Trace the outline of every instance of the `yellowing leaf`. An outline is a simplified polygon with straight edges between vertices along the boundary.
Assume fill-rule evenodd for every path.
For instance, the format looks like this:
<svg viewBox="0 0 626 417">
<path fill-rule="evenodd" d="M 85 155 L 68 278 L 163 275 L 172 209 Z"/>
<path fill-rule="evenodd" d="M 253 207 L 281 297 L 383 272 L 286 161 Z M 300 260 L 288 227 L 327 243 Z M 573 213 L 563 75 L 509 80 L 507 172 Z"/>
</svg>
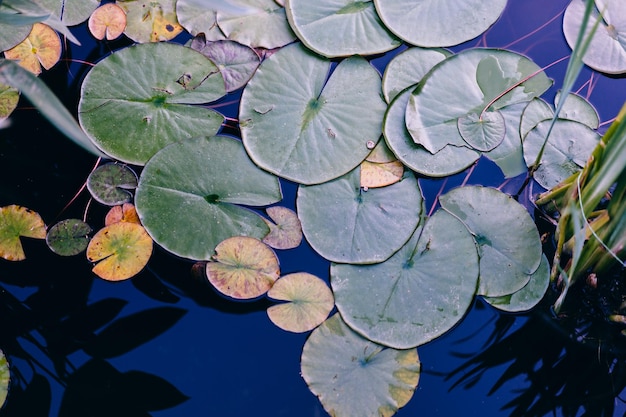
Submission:
<svg viewBox="0 0 626 417">
<path fill-rule="evenodd" d="M 276 281 L 268 293 L 268 297 L 289 302 L 271 306 L 266 310 L 271 321 L 279 327 L 285 330 L 299 333 L 311 330 L 324 322 L 334 305 L 334 297 L 328 285 L 318 277 L 307 273 L 293 273 L 285 276 Z"/>
<path fill-rule="evenodd" d="M 183 27 L 178 22 L 175 14 L 171 15 L 166 15 L 162 13 L 157 13 L 154 17 L 152 28 L 151 42 L 162 41 L 166 41 L 172 39 L 183 31 Z"/>
<path fill-rule="evenodd" d="M 183 28 L 178 22 L 176 12 L 176 0 L 128 0 L 122 1 L 118 0 L 116 4 L 123 9 L 126 15 L 126 26 L 124 33 L 133 40 L 140 43 L 162 41 L 167 41 L 172 39 L 182 32 Z"/>
<path fill-rule="evenodd" d="M 19 101 L 19 91 L 16 89 L 7 85 L 0 83 L 0 122 L 6 119 L 13 111 L 16 108 Z"/>
<path fill-rule="evenodd" d="M 361 163 L 360 182 L 361 187 L 373 188 L 382 187 L 393 184 L 399 181 L 403 177 L 404 167 L 400 161 L 396 161 L 385 163 L 375 163 L 364 161 Z"/>
<path fill-rule="evenodd" d="M 115 223 L 122 222 L 128 222 L 132 223 L 141 224 L 137 213 L 134 205 L 130 203 L 124 203 L 123 205 L 113 206 L 107 213 L 105 217 L 105 225 L 107 226 Z"/>
<path fill-rule="evenodd" d="M 5 58 L 19 61 L 19 65 L 33 73 L 38 75 L 42 72 L 42 68 L 49 69 L 59 61 L 61 54 L 61 42 L 59 36 L 55 30 L 44 24 L 40 23 L 35 23 L 30 33 L 26 39 L 16 46 L 9 50 L 5 51 Z"/>
<path fill-rule="evenodd" d="M 40 239 L 46 238 L 46 230 L 45 225 L 39 214 L 21 206 L 15 205 L 0 207 L 0 257 L 12 261 L 19 261 L 25 259 L 25 255 L 20 241 L 20 237 L 26 237 Z"/>
<path fill-rule="evenodd" d="M 213 257 L 214 261 L 208 262 L 206 266 L 206 275 L 211 284 L 220 292 L 231 297 L 239 299 L 249 299 L 258 297 L 266 293 L 272 286 L 280 274 L 278 259 L 270 247 L 255 238 L 238 236 L 226 239 L 215 247 L 216 255 Z"/>
<path fill-rule="evenodd" d="M 88 22 L 88 27 L 93 36 L 100 41 L 106 37 L 107 40 L 112 40 L 118 38 L 123 32 L 126 27 L 126 15 L 123 9 L 114 3 L 106 3 L 96 9 L 91 15 Z"/>
<path fill-rule="evenodd" d="M 132 277 L 141 271 L 147 263 L 151 255 L 153 247 L 152 240 L 143 227 L 135 223 L 120 222 L 106 226 L 97 233 L 90 242 L 86 254 L 89 261 L 97 263 L 92 270 L 97 275 L 105 280 L 116 281 L 127 279 Z"/>
<path fill-rule="evenodd" d="M 270 233 L 263 239 L 263 242 L 275 249 L 291 249 L 299 246 L 302 239 L 302 229 L 300 221 L 295 212 L 285 207 L 273 206 L 266 209 L 267 214 L 275 223 L 265 220 L 270 229 Z"/>
<path fill-rule="evenodd" d="M 372 150 L 365 160 L 370 162 L 381 163 L 391 162 L 397 159 L 393 153 L 388 147 L 385 141 L 381 139 Z"/>
</svg>

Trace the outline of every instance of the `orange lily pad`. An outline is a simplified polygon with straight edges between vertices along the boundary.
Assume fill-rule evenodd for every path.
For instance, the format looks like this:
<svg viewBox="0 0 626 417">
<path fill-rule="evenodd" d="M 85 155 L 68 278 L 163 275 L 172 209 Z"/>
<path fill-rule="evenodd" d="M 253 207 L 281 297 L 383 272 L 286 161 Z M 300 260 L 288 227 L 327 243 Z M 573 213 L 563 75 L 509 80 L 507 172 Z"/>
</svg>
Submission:
<svg viewBox="0 0 626 417">
<path fill-rule="evenodd" d="M 113 206 L 107 213 L 105 217 L 105 226 L 120 222 L 128 222 L 132 223 L 141 224 L 137 213 L 134 205 L 130 203 L 124 203 L 123 205 Z"/>
<path fill-rule="evenodd" d="M 24 207 L 16 205 L 11 205 L 0 208 L 0 257 L 10 261 L 20 261 L 26 258 L 20 241 L 20 237 L 25 237 L 39 239 L 44 239 L 46 236 L 46 229 L 43 221 L 39 214 Z"/>
<path fill-rule="evenodd" d="M 309 273 L 301 272 L 286 275 L 275 282 L 273 286 L 268 293 L 269 298 L 288 302 L 271 306 L 266 310 L 271 321 L 280 328 L 287 331 L 299 333 L 311 330 L 318 326 L 325 321 L 334 306 L 334 298 L 331 290 L 323 280 Z"/>
<path fill-rule="evenodd" d="M 294 211 L 285 207 L 273 206 L 266 209 L 267 214 L 274 222 L 264 219 L 270 230 L 269 234 L 263 239 L 263 242 L 275 249 L 290 249 L 298 247 L 302 240 L 302 229 L 300 221 Z"/>
<path fill-rule="evenodd" d="M 28 37 L 19 44 L 9 50 L 5 51 L 5 58 L 19 61 L 19 65 L 38 76 L 42 71 L 42 67 L 47 70 L 51 68 L 59 61 L 61 54 L 61 41 L 56 31 L 47 25 L 40 23 L 35 23 Z"/>
<path fill-rule="evenodd" d="M 96 233 L 88 245 L 86 254 L 89 261 L 97 262 L 92 271 L 101 278 L 111 281 L 118 281 L 130 278 L 139 273 L 146 265 L 152 253 L 153 245 L 152 240 L 143 227 L 135 223 L 119 222 L 105 227 Z"/>
<path fill-rule="evenodd" d="M 119 37 L 124 31 L 126 27 L 126 14 L 123 9 L 114 3 L 106 3 L 96 9 L 91 15 L 88 21 L 88 27 L 93 36 L 98 40 L 102 40 L 106 37 L 107 40 L 113 40 Z"/>
<path fill-rule="evenodd" d="M 225 240 L 218 244 L 215 249 L 216 255 L 213 256 L 213 261 L 207 263 L 206 268 L 207 279 L 217 290 L 226 295 L 238 299 L 249 299 L 256 298 L 264 294 L 269 290 L 280 275 L 278 259 L 271 248 L 259 240 L 251 237 L 236 236 Z"/>
<path fill-rule="evenodd" d="M 374 188 L 387 186 L 398 182 L 402 179 L 404 171 L 404 167 L 402 163 L 396 160 L 397 161 L 382 163 L 376 163 L 365 161 L 361 162 L 360 181 L 361 187 Z"/>
</svg>

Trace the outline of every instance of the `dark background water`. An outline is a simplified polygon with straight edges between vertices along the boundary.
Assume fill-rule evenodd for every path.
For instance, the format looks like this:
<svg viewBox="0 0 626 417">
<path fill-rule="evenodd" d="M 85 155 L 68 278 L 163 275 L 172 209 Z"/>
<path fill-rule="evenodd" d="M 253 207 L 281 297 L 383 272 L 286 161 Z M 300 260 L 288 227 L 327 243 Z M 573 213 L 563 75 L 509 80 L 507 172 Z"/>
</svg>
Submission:
<svg viewBox="0 0 626 417">
<path fill-rule="evenodd" d="M 224 299 L 190 273 L 192 264 L 156 250 L 147 269 L 131 280 L 113 284 L 94 277 L 84 257 L 62 258 L 51 253 L 42 241 L 26 241 L 27 261 L 16 263 L 0 260 L 0 346 L 7 354 L 13 371 L 11 391 L 1 416 L 73 416 L 104 415 L 127 416 L 324 416 L 325 412 L 300 375 L 300 356 L 307 334 L 290 334 L 275 327 L 266 316 L 267 301 L 238 303 Z M 520 411 L 546 399 L 545 415 L 582 415 L 581 404 L 605 404 L 605 411 L 590 411 L 588 415 L 610 415 L 610 404 L 615 404 L 614 416 L 624 415 L 626 408 L 620 399 L 606 392 L 621 391 L 622 362 L 594 347 L 577 348 L 547 314 L 502 315 L 479 300 L 460 324 L 448 334 L 418 349 L 424 371 L 414 396 L 397 416 L 467 416 L 544 415 L 543 411 L 515 413 L 508 403 L 518 404 Z M 63 212 L 93 167 L 95 159 L 64 138 L 23 100 L 11 119 L 11 128 L 0 130 L 0 206 L 19 204 L 39 212 L 48 226 L 63 218 L 82 217 L 89 197 L 84 192 Z M 458 51 L 469 46 L 504 47 L 527 54 L 542 67 L 570 53 L 561 32 L 562 12 L 568 1 L 511 0 L 502 18 L 483 37 L 451 49 Z M 585 68 L 576 85 L 576 90 L 591 79 L 593 87 L 589 95 L 603 122 L 614 118 L 626 97 L 625 78 L 594 75 Z M 74 112 L 80 82 L 89 66 L 64 60 L 42 77 Z M 297 249 L 279 252 L 282 274 L 304 270 L 327 280 L 329 264 L 312 251 L 305 242 Z M 64 58 L 93 62 L 126 43 L 121 41 L 95 45 L 83 25 L 72 29 L 84 43 L 80 48 L 71 44 Z M 498 186 L 504 180 L 496 167 L 482 160 L 467 182 Z M 429 206 L 438 191 L 460 185 L 466 178 L 465 172 L 445 180 L 420 180 Z M 551 102 L 566 69 L 565 61 L 547 70 L 556 85 L 544 98 Z M 478 372 L 469 374 L 469 368 L 450 374 L 480 352 L 489 352 L 477 361 Z M 88 219 L 98 226 L 106 210 L 93 204 L 88 211 Z M 296 187 L 283 182 L 284 205 L 293 207 Z M 217 108 L 228 116 L 237 117 L 236 104 Z M 398 50 L 372 61 L 380 69 Z M 551 23 L 526 39 L 522 37 L 556 17 Z M 464 373 L 469 376 L 468 384 L 454 385 Z M 235 92 L 221 102 L 237 100 L 240 93 Z M 560 401 L 569 404 L 564 414 Z M 585 86 L 580 93 L 586 97 L 589 91 Z"/>
</svg>

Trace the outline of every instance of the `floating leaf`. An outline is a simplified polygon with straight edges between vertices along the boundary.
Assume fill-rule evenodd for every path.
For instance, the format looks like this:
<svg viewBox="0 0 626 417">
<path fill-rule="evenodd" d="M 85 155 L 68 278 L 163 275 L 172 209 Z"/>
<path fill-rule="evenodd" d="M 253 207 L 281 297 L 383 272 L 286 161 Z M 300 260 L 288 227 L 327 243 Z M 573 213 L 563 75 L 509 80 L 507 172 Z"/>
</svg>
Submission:
<svg viewBox="0 0 626 417">
<path fill-rule="evenodd" d="M 269 234 L 263 238 L 263 242 L 275 249 L 291 249 L 299 246 L 302 239 L 302 229 L 300 221 L 296 213 L 286 207 L 275 206 L 265 209 L 268 215 L 274 223 L 270 221 L 265 220 L 270 230 Z"/>
<path fill-rule="evenodd" d="M 139 273 L 146 265 L 152 253 L 153 245 L 152 240 L 141 225 L 125 222 L 121 222 L 106 226 L 94 235 L 87 248 L 87 257 L 90 262 L 97 262 L 92 271 L 101 278 L 111 281 L 118 281 L 128 279 Z"/>
<path fill-rule="evenodd" d="M 0 121 L 5 119 L 14 111 L 18 104 L 20 95 L 19 90 L 10 86 L 6 85 L 0 83 Z"/>
<path fill-rule="evenodd" d="M 134 205 L 130 203 L 124 203 L 123 205 L 113 206 L 107 213 L 105 217 L 105 225 L 107 226 L 114 223 L 123 222 L 129 222 L 139 224 L 141 224 L 137 213 Z"/>
<path fill-rule="evenodd" d="M 47 70 L 53 67 L 59 61 L 61 54 L 61 42 L 57 32 L 48 26 L 41 23 L 35 23 L 30 33 L 26 39 L 11 49 L 4 52 L 7 59 L 17 60 L 22 67 L 37 75 L 42 72 L 42 67 Z"/>
<path fill-rule="evenodd" d="M 517 104 L 510 105 L 498 111 L 504 119 L 505 131 L 503 140 L 495 148 L 488 152 L 483 153 L 484 156 L 497 164 L 502 171 L 506 178 L 511 178 L 527 172 L 527 168 L 523 156 L 522 141 L 519 128 L 520 122 L 526 103 L 522 102 Z"/>
<path fill-rule="evenodd" d="M 15 205 L 8 205 L 10 206 L 0 207 L 0 257 L 12 261 L 19 261 L 25 259 L 25 255 L 20 241 L 20 237 L 43 239 L 46 237 L 46 230 L 45 225 L 39 214 L 21 206 Z"/>
<path fill-rule="evenodd" d="M 303 272 L 285 275 L 276 281 L 268 292 L 268 297 L 277 300 L 289 302 L 271 306 L 266 310 L 271 321 L 277 326 L 284 330 L 299 333 L 306 332 L 315 328 L 323 322 L 334 307 L 334 300 L 332 292 L 326 283 L 319 278 L 308 273 Z"/>
<path fill-rule="evenodd" d="M 126 27 L 124 32 L 128 37 L 136 42 L 141 43 L 164 41 L 171 40 L 183 31 L 183 27 L 178 22 L 176 15 L 175 8 L 176 0 L 159 0 L 155 1 L 133 0 L 117 0 L 116 4 L 122 8 L 126 14 Z"/>
<path fill-rule="evenodd" d="M 266 293 L 280 276 L 280 272 L 278 259 L 271 248 L 256 238 L 237 236 L 226 239 L 215 247 L 216 254 L 211 261 L 206 263 L 206 274 L 209 281 L 217 290 L 226 295 L 238 299 L 249 299 L 256 298 Z"/>
<path fill-rule="evenodd" d="M 55 253 L 62 256 L 73 256 L 79 254 L 87 248 L 90 239 L 88 235 L 92 232 L 92 228 L 86 223 L 78 219 L 67 219 L 59 222 L 52 226 L 48 231 L 46 238 L 46 242 L 49 248 Z"/>
<path fill-rule="evenodd" d="M 203 35 L 207 41 L 225 40 L 226 37 L 217 24 L 216 11 L 205 6 L 201 0 L 178 0 L 176 3 L 176 12 L 179 23 L 193 36 Z"/>
<path fill-rule="evenodd" d="M 248 209 L 237 205 L 259 206 L 270 205 L 282 199 L 279 181 L 275 176 L 261 170 L 252 163 L 238 140 L 223 136 L 190 139 L 172 144 L 157 153 L 146 165 L 141 175 L 135 199 L 136 208 L 142 223 L 157 243 L 176 255 L 196 260 L 209 260 L 217 244 L 232 236 L 249 236 L 261 239 L 268 234 L 269 229 L 262 217 Z"/>
<path fill-rule="evenodd" d="M 473 235 L 479 248 L 480 264 L 479 294 L 493 297 L 510 294 L 524 287 L 541 262 L 542 250 L 540 238 L 534 222 L 524 207 L 510 196 L 494 188 L 478 186 L 466 186 L 453 189 L 439 198 L 442 208 L 460 219 Z"/>
<path fill-rule="evenodd" d="M 474 38 L 488 29 L 498 18 L 506 6 L 507 0 L 374 0 L 378 14 L 387 27 L 396 35 L 411 44 L 426 47 L 453 46 Z"/>
<path fill-rule="evenodd" d="M 142 165 L 161 148 L 170 143 L 183 139 L 218 132 L 224 117 L 213 110 L 195 105 L 217 100 L 225 94 L 224 82 L 218 68 L 200 53 L 184 46 L 171 43 L 151 44 L 140 44 L 125 48 L 108 56 L 93 67 L 86 76 L 81 88 L 79 107 L 79 121 L 87 134 L 98 147 L 115 159 L 132 164 Z"/>
<path fill-rule="evenodd" d="M 374 7 L 374 3 L 370 1 L 336 0 L 319 0 L 314 2 L 306 0 L 290 0 L 286 6 L 288 20 L 300 40 L 310 49 L 326 57 L 350 56 L 355 54 L 364 55 L 371 55 L 388 51 L 400 46 L 401 42 L 382 24 Z"/>
<path fill-rule="evenodd" d="M 358 333 L 377 343 L 400 349 L 405 349 L 421 345 L 445 333 L 460 321 L 473 302 L 478 280 L 478 256 L 473 238 L 463 224 L 453 216 L 443 210 L 439 210 L 417 229 L 411 238 L 401 249 L 385 262 L 369 265 L 331 264 L 331 283 L 337 308 L 348 325 Z"/>
<path fill-rule="evenodd" d="M 243 92 L 240 107 L 240 125 L 243 142 L 249 154 L 258 166 L 280 176 L 299 183 L 310 184 L 322 183 L 341 176 L 356 167 L 367 155 L 380 137 L 380 130 L 385 104 L 380 95 L 381 82 L 379 73 L 362 57 L 350 57 L 339 63 L 330 77 L 326 80 L 331 65 L 330 61 L 314 55 L 299 44 L 293 44 L 281 49 L 263 62 Z"/>
<path fill-rule="evenodd" d="M 33 0 L 43 8 L 50 11 L 66 26 L 74 26 L 82 23 L 87 20 L 93 11 L 99 6 L 100 2 L 99 0 Z"/>
<path fill-rule="evenodd" d="M 7 397 L 10 380 L 10 374 L 9 365 L 6 356 L 2 350 L 0 350 L 0 408 L 2 408 L 5 402 Z"/>
<path fill-rule="evenodd" d="M 400 161 L 396 161 L 384 163 L 374 163 L 367 161 L 362 161 L 360 169 L 360 176 L 361 174 L 360 186 L 366 189 L 372 188 L 383 187 L 393 184 L 399 181 L 403 178 L 404 166 Z"/>
<path fill-rule="evenodd" d="M 416 349 L 400 350 L 385 347 L 372 342 L 358 335 L 345 324 L 339 314 L 335 314 L 312 332 L 303 347 L 301 366 L 302 376 L 313 393 L 318 397 L 324 408 L 329 414 L 337 417 L 348 416 L 392 416 L 412 398 L 420 377 L 421 366 Z"/>
<path fill-rule="evenodd" d="M 87 188 L 94 199 L 102 204 L 111 206 L 118 205 L 132 201 L 133 195 L 129 190 L 136 189 L 138 182 L 137 177 L 133 170 L 126 165 L 114 163 L 109 163 L 100 166 L 91 173 L 87 180 Z"/>
<path fill-rule="evenodd" d="M 600 120 L 597 111 L 591 103 L 583 97 L 574 93 L 569 93 L 567 96 L 564 104 L 559 115 L 560 118 L 577 121 L 586 125 L 594 130 L 598 128 Z M 561 92 L 559 91 L 555 96 L 554 106 L 556 108 L 561 97 Z"/>
<path fill-rule="evenodd" d="M 506 128 L 505 123 L 505 119 L 499 111 L 486 112 L 481 115 L 475 113 L 471 113 L 458 119 L 458 129 L 464 141 L 471 147 L 479 151 L 485 152 L 493 150 L 497 146 L 504 140 Z"/>
<path fill-rule="evenodd" d="M 108 40 L 112 40 L 118 38 L 124 31 L 126 27 L 126 15 L 123 9 L 114 3 L 106 3 L 96 9 L 89 18 L 88 25 L 89 30 L 96 39 L 101 40 L 105 38 Z"/>
<path fill-rule="evenodd" d="M 305 237 L 312 247 L 323 257 L 334 262 L 363 263 L 382 262 L 403 246 L 410 237 L 418 224 L 422 210 L 423 199 L 416 178 L 410 171 L 406 171 L 401 181 L 387 187 L 365 190 L 361 188 L 360 167 L 343 176 L 330 182 L 312 186 L 299 186 L 297 198 L 297 208 Z"/>
<path fill-rule="evenodd" d="M 396 161 L 397 159 L 393 153 L 389 148 L 384 140 L 379 140 L 375 147 L 367 156 L 365 160 L 369 162 L 376 163 L 384 163 Z"/>
</svg>

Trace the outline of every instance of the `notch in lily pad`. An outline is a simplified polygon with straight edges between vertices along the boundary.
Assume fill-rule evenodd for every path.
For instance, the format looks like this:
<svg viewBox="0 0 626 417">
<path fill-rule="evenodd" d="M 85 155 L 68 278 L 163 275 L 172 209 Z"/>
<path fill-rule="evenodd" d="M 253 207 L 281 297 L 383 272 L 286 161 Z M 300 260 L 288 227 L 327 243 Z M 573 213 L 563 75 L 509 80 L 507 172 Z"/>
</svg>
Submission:
<svg viewBox="0 0 626 417">
<path fill-rule="evenodd" d="M 133 170 L 126 165 L 114 163 L 109 163 L 96 168 L 89 176 L 87 182 L 87 187 L 93 198 L 102 204 L 110 206 L 120 205 L 131 201 L 133 196 L 131 190 L 137 189 L 138 181 L 137 176 Z"/>
<path fill-rule="evenodd" d="M 26 259 L 26 257 L 20 239 L 22 237 L 38 239 L 44 239 L 46 236 L 46 230 L 44 222 L 39 214 L 27 208 L 17 205 L 8 205 L 10 206 L 0 207 L 0 257 L 10 261 L 20 261 Z"/>
<path fill-rule="evenodd" d="M 6 58 L 19 61 L 19 65 L 36 75 L 38 75 L 42 72 L 42 68 L 48 70 L 54 66 L 59 61 L 61 54 L 61 41 L 56 31 L 50 27 L 42 23 L 35 23 L 29 35 L 20 43 L 11 49 L 4 52 Z"/>
<path fill-rule="evenodd" d="M 126 27 L 126 14 L 121 7 L 114 3 L 106 3 L 96 9 L 89 18 L 88 23 L 88 27 L 93 36 L 98 40 L 102 40 L 105 38 L 108 40 L 113 40 L 122 35 Z"/>
<path fill-rule="evenodd" d="M 90 239 L 89 235 L 92 231 L 91 227 L 83 221 L 78 219 L 67 219 L 59 222 L 52 226 L 48 231 L 46 238 L 46 242 L 49 248 L 55 253 L 62 256 L 74 256 L 84 251 L 87 247 Z"/>
<path fill-rule="evenodd" d="M 263 242 L 275 249 L 293 249 L 300 245 L 303 236 L 301 223 L 296 213 L 292 210 L 285 207 L 277 206 L 267 207 L 266 212 L 272 221 L 264 219 L 270 230 L 269 234 L 263 238 Z"/>
</svg>

